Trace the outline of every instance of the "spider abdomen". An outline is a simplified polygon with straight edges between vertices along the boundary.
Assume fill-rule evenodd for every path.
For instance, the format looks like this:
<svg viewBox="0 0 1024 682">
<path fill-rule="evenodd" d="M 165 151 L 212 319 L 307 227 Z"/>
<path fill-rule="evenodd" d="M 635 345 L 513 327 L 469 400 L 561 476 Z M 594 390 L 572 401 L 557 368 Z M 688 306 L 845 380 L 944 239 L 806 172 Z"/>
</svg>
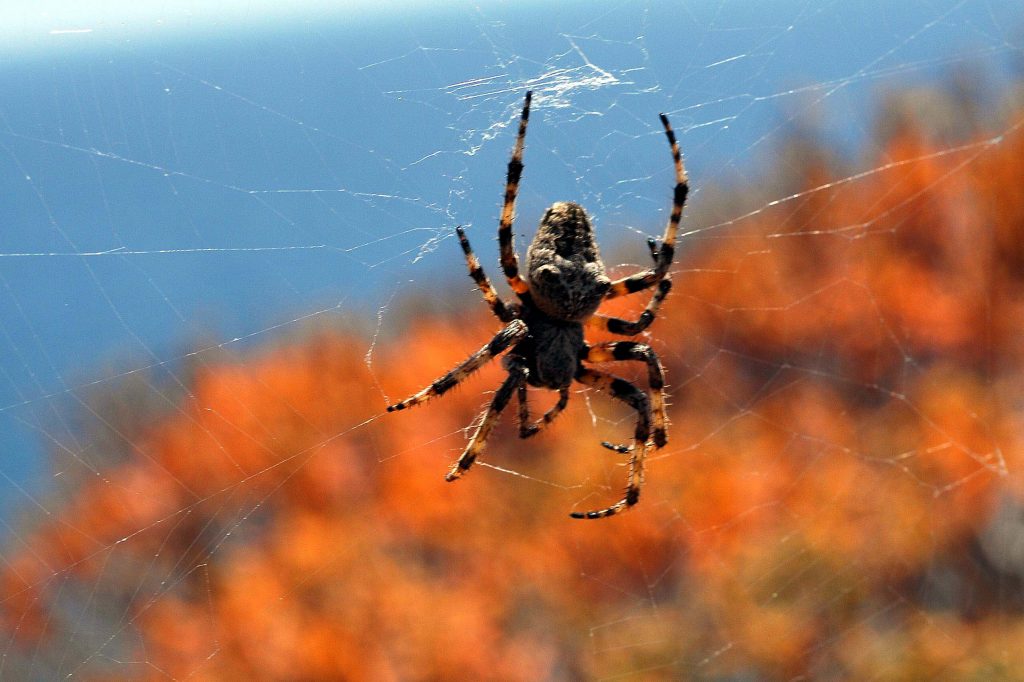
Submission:
<svg viewBox="0 0 1024 682">
<path fill-rule="evenodd" d="M 589 219 L 584 208 L 574 202 L 557 202 L 546 211 L 528 251 L 527 266 L 530 293 L 536 305 L 551 318 L 577 322 L 585 319 L 596 311 L 610 286 Z"/>
</svg>

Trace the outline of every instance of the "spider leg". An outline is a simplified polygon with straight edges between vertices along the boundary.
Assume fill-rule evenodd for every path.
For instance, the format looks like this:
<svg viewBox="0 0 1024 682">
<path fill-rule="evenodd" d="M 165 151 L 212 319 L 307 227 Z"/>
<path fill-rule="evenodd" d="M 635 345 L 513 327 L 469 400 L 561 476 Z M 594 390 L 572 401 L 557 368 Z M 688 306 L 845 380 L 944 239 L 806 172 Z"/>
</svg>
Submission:
<svg viewBox="0 0 1024 682">
<path fill-rule="evenodd" d="M 585 324 L 588 328 L 596 330 L 605 330 L 615 334 L 630 336 L 641 334 L 655 319 L 661 304 L 671 289 L 671 280 L 667 277 L 658 283 L 658 289 L 644 310 L 636 321 L 630 321 L 619 318 L 596 314 L 587 319 Z"/>
<path fill-rule="evenodd" d="M 540 418 L 531 423 L 527 399 L 527 386 L 523 384 L 518 387 L 519 411 L 519 437 L 525 439 L 538 433 L 551 424 L 554 420 L 565 408 L 569 399 L 569 387 L 559 389 L 559 401 Z"/>
<path fill-rule="evenodd" d="M 586 512 L 571 512 L 572 518 L 591 519 L 607 517 L 625 510 L 638 502 L 644 479 L 644 462 L 647 454 L 651 423 L 651 410 L 650 403 L 646 394 L 628 381 L 607 373 L 582 367 L 576 373 L 576 381 L 598 389 L 610 390 L 611 396 L 626 403 L 635 409 L 638 415 L 633 440 L 633 446 L 629 451 L 629 458 L 626 490 L 622 499 L 611 506 L 598 510 Z"/>
<path fill-rule="evenodd" d="M 657 264 L 659 257 L 659 250 L 657 242 L 654 238 L 649 237 L 647 240 L 647 245 L 653 260 Z"/>
<path fill-rule="evenodd" d="M 519 182 L 524 166 L 522 161 L 525 136 L 527 127 L 532 96 L 532 91 L 527 91 L 521 115 L 518 133 L 511 158 L 508 165 L 506 186 L 498 233 L 501 266 L 511 288 L 520 297 L 529 296 L 528 284 L 520 277 L 518 258 L 513 245 L 512 223 Z"/>
<path fill-rule="evenodd" d="M 515 319 L 504 328 L 487 344 L 453 369 L 416 394 L 386 408 L 388 412 L 402 410 L 428 401 L 443 394 L 466 379 L 475 371 L 499 354 L 526 336 L 528 329 L 522 320 Z"/>
<path fill-rule="evenodd" d="M 655 447 L 660 448 L 667 444 L 667 419 L 664 386 L 664 371 L 659 359 L 651 347 L 645 344 L 629 341 L 614 341 L 596 344 L 587 348 L 582 359 L 591 362 L 630 361 L 641 361 L 646 363 L 648 372 L 648 381 L 651 392 L 651 409 L 653 417 L 653 425 L 652 434 Z M 610 448 L 618 451 L 617 447 Z"/>
<path fill-rule="evenodd" d="M 674 132 L 665 114 L 660 114 L 660 119 L 671 147 L 676 177 L 676 183 L 674 187 L 672 208 L 660 248 L 655 245 L 652 240 L 648 240 L 648 246 L 656 261 L 654 269 L 637 273 L 613 282 L 605 297 L 612 298 L 633 293 L 651 287 L 665 278 L 672 263 L 677 234 L 688 192 L 688 179 L 677 140 Z"/>
<path fill-rule="evenodd" d="M 504 322 L 508 323 L 515 318 L 514 309 L 503 302 L 490 282 L 473 251 L 462 227 L 458 226 L 456 231 L 459 238 L 461 247 L 465 256 L 470 276 L 482 293 L 485 300 L 495 315 Z"/>
<path fill-rule="evenodd" d="M 527 370 L 523 365 L 517 362 L 511 362 L 508 367 L 509 375 L 498 389 L 465 450 L 459 458 L 451 467 L 446 475 L 445 480 L 450 482 L 458 479 L 468 470 L 485 447 L 487 439 L 500 414 L 505 409 L 515 390 L 524 384 L 527 376 Z"/>
</svg>

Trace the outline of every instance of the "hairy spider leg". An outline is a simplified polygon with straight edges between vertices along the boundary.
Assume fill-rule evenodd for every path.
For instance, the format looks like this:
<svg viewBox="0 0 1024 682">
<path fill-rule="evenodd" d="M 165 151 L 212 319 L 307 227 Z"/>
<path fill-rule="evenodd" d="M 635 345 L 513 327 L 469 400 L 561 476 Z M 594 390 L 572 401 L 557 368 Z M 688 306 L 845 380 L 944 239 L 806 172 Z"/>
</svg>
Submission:
<svg viewBox="0 0 1024 682">
<path fill-rule="evenodd" d="M 458 226 L 456 230 L 462 249 L 466 259 L 470 277 L 473 279 L 493 313 L 504 322 L 509 323 L 515 316 L 512 308 L 503 302 L 489 280 L 473 251 L 462 227 Z"/>
<path fill-rule="evenodd" d="M 523 320 L 515 319 L 504 328 L 487 344 L 453 369 L 413 396 L 387 407 L 388 412 L 402 410 L 428 401 L 443 394 L 466 379 L 476 370 L 526 336 L 528 330 Z"/>
<path fill-rule="evenodd" d="M 626 403 L 637 411 L 637 421 L 634 434 L 633 445 L 629 452 L 627 484 L 623 498 L 611 506 L 598 510 L 586 512 L 571 512 L 570 517 L 581 519 L 595 519 L 614 515 L 636 504 L 639 500 L 641 490 L 644 480 L 644 464 L 647 453 L 651 422 L 651 408 L 647 395 L 625 379 L 604 372 L 582 367 L 576 374 L 576 381 L 600 390 L 608 390 L 613 397 Z"/>
<path fill-rule="evenodd" d="M 525 384 L 518 387 L 519 413 L 519 436 L 524 439 L 532 436 L 540 432 L 553 422 L 558 415 L 563 411 L 569 401 L 569 387 L 559 389 L 559 401 L 540 418 L 531 423 L 528 404 L 527 389 Z"/>
<path fill-rule="evenodd" d="M 656 241 L 653 237 L 648 237 L 646 241 L 650 254 L 656 265 L 659 260 L 659 249 Z"/>
<path fill-rule="evenodd" d="M 519 274 L 519 262 L 514 248 L 512 226 L 518 187 L 524 166 L 522 161 L 524 143 L 528 122 L 532 95 L 532 91 L 527 91 L 521 115 L 517 137 L 508 167 L 505 192 L 498 233 L 501 266 L 511 288 L 519 297 L 529 297 L 528 285 Z"/>
<path fill-rule="evenodd" d="M 676 238 L 688 192 L 688 179 L 676 137 L 666 115 L 662 113 L 659 116 L 670 144 L 674 163 L 676 179 L 673 195 L 673 205 L 660 248 L 655 248 L 648 239 L 648 245 L 652 255 L 657 254 L 655 269 L 641 272 L 613 282 L 605 298 L 612 298 L 637 292 L 650 287 L 664 279 L 673 261 Z"/>
<path fill-rule="evenodd" d="M 526 367 L 519 362 L 514 361 L 509 363 L 509 375 L 498 389 L 487 410 L 483 413 L 478 426 L 465 450 L 459 458 L 451 467 L 446 475 L 445 480 L 450 482 L 458 479 L 469 469 L 485 447 L 487 439 L 500 414 L 504 410 L 516 389 L 525 383 L 528 373 Z"/>
<path fill-rule="evenodd" d="M 596 314 L 586 320 L 585 326 L 590 329 L 610 332 L 616 334 L 630 336 L 640 334 L 653 322 L 663 301 L 671 289 L 672 284 L 670 279 L 667 277 L 658 283 L 658 289 L 644 310 L 636 321 L 630 321 L 619 318 Z"/>
<path fill-rule="evenodd" d="M 610 341 L 596 344 L 587 348 L 582 359 L 589 362 L 638 361 L 646 363 L 650 389 L 651 409 L 653 417 L 652 439 L 656 448 L 660 448 L 667 444 L 667 417 L 664 387 L 664 369 L 653 349 L 648 345 L 631 341 Z M 621 453 L 624 446 L 613 446 L 609 448 Z"/>
</svg>

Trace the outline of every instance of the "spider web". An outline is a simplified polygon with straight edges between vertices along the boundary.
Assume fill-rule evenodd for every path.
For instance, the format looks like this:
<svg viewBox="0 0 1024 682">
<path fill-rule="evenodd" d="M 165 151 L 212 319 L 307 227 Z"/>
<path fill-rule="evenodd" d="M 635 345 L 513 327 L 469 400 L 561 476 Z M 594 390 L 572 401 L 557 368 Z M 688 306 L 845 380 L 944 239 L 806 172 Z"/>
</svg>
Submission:
<svg viewBox="0 0 1024 682">
<path fill-rule="evenodd" d="M 625 3 L 529 9 L 461 4 L 438 16 L 405 4 L 341 15 L 312 2 L 291 14 L 130 9 L 123 16 L 11 9 L 0 113 L 0 216 L 0 421 L 3 551 L 1 677 L 442 677 L 447 673 L 527 678 L 781 679 L 786 677 L 1020 675 L 1021 592 L 1020 355 L 1009 342 L 1020 310 L 1011 233 L 978 215 L 991 178 L 1006 178 L 991 203 L 1020 177 L 999 175 L 1024 126 L 1018 99 L 1021 13 L 1011 2 L 962 1 L 897 3 Z M 525 89 L 535 93 L 515 235 L 520 252 L 551 201 L 576 200 L 592 212 L 605 259 L 619 277 L 647 265 L 645 238 L 660 236 L 671 203 L 672 161 L 656 114 L 667 112 L 680 139 L 692 184 L 667 311 L 644 337 L 669 366 L 672 442 L 652 456 L 641 508 L 619 519 L 578 525 L 566 513 L 615 502 L 626 473 L 598 442 L 624 438 L 633 417 L 602 396 L 579 390 L 549 434 L 517 442 L 510 408 L 477 468 L 455 487 L 441 479 L 502 373 L 493 366 L 445 398 L 409 413 L 383 416 L 383 407 L 417 390 L 486 342 L 497 328 L 468 279 L 452 228 L 464 226 L 483 265 L 505 296 L 494 236 L 508 158 Z M 535 412 L 554 401 L 532 393 Z"/>
</svg>

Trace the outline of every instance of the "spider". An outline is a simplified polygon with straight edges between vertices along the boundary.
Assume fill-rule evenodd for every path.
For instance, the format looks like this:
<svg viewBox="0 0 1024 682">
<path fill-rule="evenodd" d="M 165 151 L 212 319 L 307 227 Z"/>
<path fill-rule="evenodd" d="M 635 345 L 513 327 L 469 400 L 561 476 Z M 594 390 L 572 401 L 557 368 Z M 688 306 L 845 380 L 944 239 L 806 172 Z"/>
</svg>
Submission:
<svg viewBox="0 0 1024 682">
<path fill-rule="evenodd" d="M 602 330 L 625 336 L 635 336 L 650 326 L 672 285 L 668 273 L 673 260 L 675 241 L 688 190 L 688 180 L 675 135 L 665 114 L 659 115 L 672 150 L 676 179 L 671 212 L 660 247 L 653 238 L 646 241 L 654 264 L 653 268 L 613 281 L 606 274 L 586 211 L 574 202 L 557 202 L 547 209 L 527 253 L 527 279 L 521 277 L 512 233 L 513 213 L 523 166 L 522 157 L 532 95 L 527 91 L 509 167 L 498 232 L 501 268 L 519 302 L 503 302 L 486 276 L 461 226 L 455 229 L 471 276 L 492 312 L 506 325 L 492 340 L 459 365 L 413 396 L 387 407 L 388 412 L 402 410 L 443 395 L 507 349 L 502 365 L 508 374 L 483 414 L 464 452 L 447 472 L 446 481 L 453 481 L 465 474 L 483 451 L 490 432 L 514 394 L 519 400 L 519 436 L 527 439 L 548 427 L 567 405 L 572 381 L 604 391 L 636 410 L 637 417 L 631 445 L 601 444 L 616 452 L 629 455 L 627 483 L 623 498 L 600 510 L 570 513 L 573 518 L 592 519 L 612 516 L 637 504 L 644 480 L 644 463 L 650 448 L 662 448 L 667 442 L 663 367 L 650 346 L 630 340 L 587 344 L 583 329 Z M 637 320 L 631 321 L 597 314 L 598 307 L 605 300 L 653 288 L 657 290 Z M 583 365 L 587 362 L 636 361 L 646 363 L 650 396 L 625 379 Z M 558 402 L 540 418 L 532 421 L 527 398 L 527 386 L 559 391 Z"/>
</svg>

